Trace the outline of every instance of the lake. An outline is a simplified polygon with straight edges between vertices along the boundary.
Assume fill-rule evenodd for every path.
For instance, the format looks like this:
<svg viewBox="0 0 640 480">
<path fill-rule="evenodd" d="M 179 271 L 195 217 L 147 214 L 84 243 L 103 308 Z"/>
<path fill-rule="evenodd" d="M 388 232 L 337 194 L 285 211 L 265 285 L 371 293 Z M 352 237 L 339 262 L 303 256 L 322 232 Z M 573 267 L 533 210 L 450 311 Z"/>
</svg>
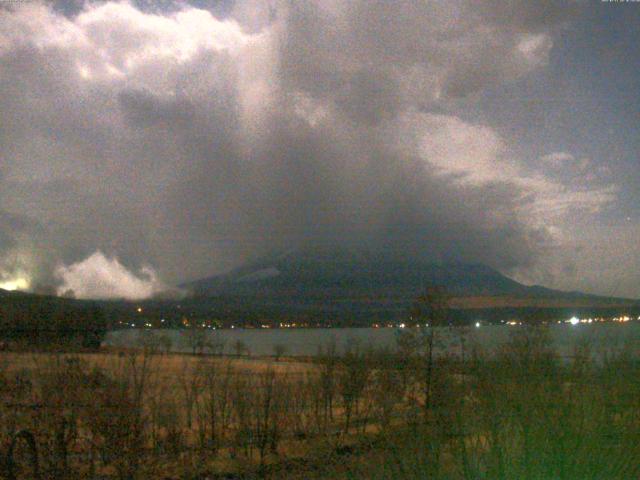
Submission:
<svg viewBox="0 0 640 480">
<path fill-rule="evenodd" d="M 319 349 L 334 343 L 339 351 L 344 351 L 345 346 L 354 341 L 362 346 L 393 347 L 399 334 L 407 330 L 392 328 L 323 328 L 309 329 L 299 328 L 285 329 L 239 329 L 205 330 L 204 334 L 210 350 L 235 355 L 238 342 L 246 346 L 249 354 L 256 356 L 272 356 L 277 348 L 284 349 L 287 356 L 308 356 L 316 354 Z M 631 321 L 624 323 L 614 322 L 572 325 L 563 323 L 549 325 L 550 337 L 560 356 L 571 357 L 576 346 L 587 342 L 598 356 L 621 349 L 626 346 L 640 352 L 640 321 Z M 108 332 L 102 345 L 116 347 L 134 348 L 143 345 L 147 338 L 153 337 L 174 352 L 192 352 L 193 337 L 188 330 L 158 329 L 122 329 Z M 527 327 L 500 325 L 484 325 L 479 327 L 466 327 L 465 343 L 468 347 L 475 344 L 488 351 L 494 351 L 510 339 L 513 333 Z M 439 353 L 447 352 L 458 353 L 460 349 L 460 329 L 450 328 L 439 328 L 437 332 L 439 340 Z"/>
</svg>

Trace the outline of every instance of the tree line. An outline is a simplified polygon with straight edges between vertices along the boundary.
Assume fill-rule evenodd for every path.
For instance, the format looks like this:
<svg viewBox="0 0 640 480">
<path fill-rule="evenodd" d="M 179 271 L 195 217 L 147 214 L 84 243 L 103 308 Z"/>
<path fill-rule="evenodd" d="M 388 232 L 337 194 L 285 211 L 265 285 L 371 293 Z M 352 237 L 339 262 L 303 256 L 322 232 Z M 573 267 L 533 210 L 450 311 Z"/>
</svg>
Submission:
<svg viewBox="0 0 640 480">
<path fill-rule="evenodd" d="M 102 308 L 96 303 L 44 296 L 17 295 L 0 298 L 0 337 L 4 343 L 22 343 L 32 346 L 53 345 L 58 344 L 67 346 L 72 345 L 88 348 L 98 348 L 107 330 L 107 319 Z"/>
</svg>

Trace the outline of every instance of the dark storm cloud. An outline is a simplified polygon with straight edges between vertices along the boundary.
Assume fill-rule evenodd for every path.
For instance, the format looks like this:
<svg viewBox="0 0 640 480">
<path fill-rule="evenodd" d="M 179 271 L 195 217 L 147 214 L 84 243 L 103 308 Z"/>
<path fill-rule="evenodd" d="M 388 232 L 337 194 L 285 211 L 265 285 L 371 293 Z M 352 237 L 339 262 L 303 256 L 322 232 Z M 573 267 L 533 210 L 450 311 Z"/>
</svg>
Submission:
<svg viewBox="0 0 640 480">
<path fill-rule="evenodd" d="M 2 159 L 0 203 L 12 215 L 28 215 L 39 223 L 43 231 L 27 240 L 34 276 L 78 286 L 77 275 L 122 280 L 122 264 L 139 275 L 128 283 L 143 296 L 155 291 L 147 282 L 158 282 L 148 264 L 169 284 L 218 272 L 265 253 L 312 244 L 350 243 L 411 257 L 482 262 L 507 270 L 532 265 L 553 239 L 538 204 L 562 196 L 564 211 L 582 208 L 582 197 L 510 158 L 504 140 L 485 126 L 470 124 L 445 111 L 449 98 L 469 95 L 490 82 L 513 80 L 545 65 L 555 25 L 566 18 L 563 6 L 544 5 L 548 23 L 526 1 L 500 13 L 492 2 L 331 2 L 282 3 L 268 7 L 240 2 L 220 20 L 209 12 L 185 6 L 164 14 L 144 12 L 127 3 L 92 4 L 68 18 L 34 3 L 0 14 L 0 85 Z M 115 289 L 82 295 L 113 295 Z M 13 239 L 0 225 L 0 238 Z"/>
<path fill-rule="evenodd" d="M 28 222 L 24 219 L 0 210 L 0 255 L 8 251 L 16 246 L 17 242 L 16 235 L 28 228 Z"/>
</svg>

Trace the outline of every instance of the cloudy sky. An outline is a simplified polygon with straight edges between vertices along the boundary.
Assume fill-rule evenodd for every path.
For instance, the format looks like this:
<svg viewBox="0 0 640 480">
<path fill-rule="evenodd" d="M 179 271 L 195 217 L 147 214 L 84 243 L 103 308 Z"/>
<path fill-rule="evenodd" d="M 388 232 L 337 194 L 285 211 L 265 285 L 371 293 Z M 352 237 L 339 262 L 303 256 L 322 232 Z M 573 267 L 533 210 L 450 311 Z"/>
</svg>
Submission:
<svg viewBox="0 0 640 480">
<path fill-rule="evenodd" d="M 640 297 L 640 107 L 639 40 L 640 2 L 489 0 L 407 1 L 403 0 L 215 1 L 191 2 L 0 2 L 0 287 L 71 290 L 81 297 L 147 296 L 167 286 L 221 272 L 267 253 L 318 244 L 344 244 L 406 257 L 485 263 L 524 282 L 609 295 Z"/>
</svg>

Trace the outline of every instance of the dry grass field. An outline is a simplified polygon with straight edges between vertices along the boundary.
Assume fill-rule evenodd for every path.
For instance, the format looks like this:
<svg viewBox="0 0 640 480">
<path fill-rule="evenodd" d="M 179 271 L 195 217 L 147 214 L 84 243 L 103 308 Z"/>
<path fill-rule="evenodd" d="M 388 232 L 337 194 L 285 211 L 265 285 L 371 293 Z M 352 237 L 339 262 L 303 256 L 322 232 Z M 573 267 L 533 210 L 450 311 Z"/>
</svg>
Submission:
<svg viewBox="0 0 640 480">
<path fill-rule="evenodd" d="M 7 443 L 12 435 L 23 430 L 33 434 L 37 442 L 40 474 L 47 472 L 43 478 L 92 478 L 95 474 L 109 478 L 183 478 L 191 471 L 247 472 L 266 471 L 267 466 L 284 458 L 300 458 L 308 454 L 308 446 L 290 431 L 280 433 L 273 430 L 294 428 L 283 416 L 295 404 L 305 385 L 319 374 L 316 364 L 291 359 L 214 357 L 148 352 L 117 352 L 81 353 L 3 352 L 0 356 L 3 433 Z M 36 473 L 28 467 L 32 457 L 27 449 L 14 464 L 21 478 L 29 478 Z M 341 407 L 335 406 L 331 415 L 339 416 Z M 92 449 L 103 450 L 108 454 L 99 454 Z M 57 458 L 63 451 L 65 459 Z"/>
<path fill-rule="evenodd" d="M 492 355 L 470 350 L 464 357 L 436 358 L 430 354 L 438 340 L 417 331 L 406 332 L 394 350 L 371 350 L 354 345 L 341 356 L 329 348 L 308 361 L 164 354 L 152 349 L 136 352 L 64 353 L 3 352 L 0 356 L 0 441 L 2 474 L 9 479 L 178 479 L 199 480 L 219 478 L 432 478 L 436 479 L 587 478 L 625 479 L 638 477 L 640 448 L 640 363 L 626 350 L 595 363 L 586 344 L 577 349 L 571 363 L 560 362 L 549 346 L 545 328 L 516 328 L 510 342 Z"/>
</svg>

